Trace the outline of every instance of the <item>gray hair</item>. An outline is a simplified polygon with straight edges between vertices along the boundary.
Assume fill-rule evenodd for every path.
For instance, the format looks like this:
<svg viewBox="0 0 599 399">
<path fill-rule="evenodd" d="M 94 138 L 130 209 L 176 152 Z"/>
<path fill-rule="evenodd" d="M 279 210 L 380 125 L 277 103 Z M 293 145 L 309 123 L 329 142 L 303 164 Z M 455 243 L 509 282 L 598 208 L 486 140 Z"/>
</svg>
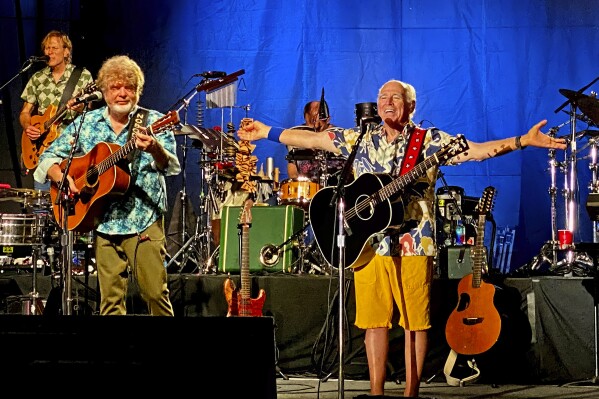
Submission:
<svg viewBox="0 0 599 399">
<path fill-rule="evenodd" d="M 399 80 L 392 79 L 384 83 L 379 89 L 378 94 L 380 96 L 381 91 L 387 84 L 392 83 L 397 83 L 401 85 L 404 89 L 405 93 L 405 101 L 410 102 L 416 103 L 416 91 L 414 87 L 410 84 Z M 414 116 L 416 108 L 415 105 L 413 110 L 410 114 L 410 120 Z"/>
</svg>

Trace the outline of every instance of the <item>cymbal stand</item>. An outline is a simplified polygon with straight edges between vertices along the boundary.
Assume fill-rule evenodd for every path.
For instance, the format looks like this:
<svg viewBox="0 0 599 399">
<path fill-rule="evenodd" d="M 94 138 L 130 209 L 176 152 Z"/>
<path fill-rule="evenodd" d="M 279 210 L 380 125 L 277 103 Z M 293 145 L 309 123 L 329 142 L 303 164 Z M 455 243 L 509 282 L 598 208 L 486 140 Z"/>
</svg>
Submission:
<svg viewBox="0 0 599 399">
<path fill-rule="evenodd" d="M 37 289 L 37 265 L 41 248 L 41 243 L 34 243 L 32 251 L 32 290 L 29 294 L 31 301 L 29 304 L 29 308 L 25 311 L 25 314 L 30 315 L 38 315 L 43 314 L 44 310 L 44 306 L 40 298 Z M 36 228 L 40 227 L 38 222 Z"/>
<path fill-rule="evenodd" d="M 328 184 L 328 180 L 330 176 L 328 169 L 326 154 L 324 150 L 317 150 L 315 158 L 319 165 L 319 183 L 320 187 L 326 187 Z"/>
<path fill-rule="evenodd" d="M 558 246 L 557 205 L 557 198 L 558 194 L 557 179 L 558 171 L 565 171 L 567 164 L 567 153 L 563 162 L 556 160 L 556 150 L 551 148 L 548 152 L 549 159 L 550 183 L 549 191 L 550 199 L 551 227 L 552 231 L 550 240 L 544 243 L 540 251 L 526 266 L 531 270 L 537 270 L 541 268 L 543 264 L 549 263 L 549 270 L 555 271 L 558 266 Z M 556 137 L 557 132 L 564 126 L 572 121 L 569 120 L 550 129 L 547 134 L 551 137 Z"/>
<path fill-rule="evenodd" d="M 212 216 L 218 212 L 218 204 L 213 189 L 213 181 L 217 176 L 215 172 L 215 165 L 207 160 L 209 155 L 205 154 L 202 168 L 200 168 L 201 174 L 202 189 L 200 191 L 200 197 L 199 206 L 200 210 L 195 233 L 199 241 L 199 249 L 200 261 L 203 262 L 204 268 L 198 271 L 208 273 L 213 272 L 213 262 L 212 235 Z"/>
<path fill-rule="evenodd" d="M 591 171 L 592 180 L 589 186 L 590 193 L 599 193 L 598 169 L 597 156 L 597 137 L 589 138 L 590 151 L 590 155 L 591 161 L 589 164 L 589 168 Z M 599 222 L 595 218 L 592 223 L 593 229 L 593 243 L 599 243 Z"/>
</svg>

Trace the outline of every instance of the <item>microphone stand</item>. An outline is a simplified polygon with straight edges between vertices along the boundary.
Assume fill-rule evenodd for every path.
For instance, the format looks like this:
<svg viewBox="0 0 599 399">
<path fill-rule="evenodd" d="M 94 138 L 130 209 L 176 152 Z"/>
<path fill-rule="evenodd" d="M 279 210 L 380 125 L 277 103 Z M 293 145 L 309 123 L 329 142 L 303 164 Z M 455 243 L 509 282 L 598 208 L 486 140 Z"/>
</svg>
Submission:
<svg viewBox="0 0 599 399">
<path fill-rule="evenodd" d="M 0 91 L 1 91 L 7 86 L 20 75 L 24 73 L 32 67 L 34 63 L 34 62 L 30 57 L 23 65 L 22 69 L 15 75 L 0 87 Z"/>
<path fill-rule="evenodd" d="M 339 275 L 338 316 L 339 317 L 338 330 L 339 369 L 338 376 L 338 399 L 344 399 L 344 393 L 344 332 L 343 328 L 345 319 L 344 316 L 345 292 L 345 237 L 346 229 L 348 236 L 352 234 L 351 230 L 345 220 L 345 200 L 344 202 L 345 183 L 347 179 L 360 144 L 366 132 L 367 125 L 364 119 L 360 119 L 360 133 L 342 170 L 341 175 L 328 207 L 332 207 L 335 203 L 338 216 L 337 226 L 338 230 L 337 242 L 338 250 L 338 271 Z"/>
<path fill-rule="evenodd" d="M 55 205 L 61 205 L 62 226 L 61 239 L 60 239 L 62 254 L 61 252 L 62 264 L 61 272 L 62 274 L 62 298 L 61 307 L 63 315 L 72 315 L 72 281 L 73 232 L 68 230 L 68 218 L 72 203 L 72 199 L 69 194 L 69 183 L 67 178 L 78 142 L 81 128 L 87 111 L 88 103 L 85 103 L 79 126 L 76 130 L 70 151 L 61 180 L 58 186 L 58 193 L 55 201 Z"/>
</svg>

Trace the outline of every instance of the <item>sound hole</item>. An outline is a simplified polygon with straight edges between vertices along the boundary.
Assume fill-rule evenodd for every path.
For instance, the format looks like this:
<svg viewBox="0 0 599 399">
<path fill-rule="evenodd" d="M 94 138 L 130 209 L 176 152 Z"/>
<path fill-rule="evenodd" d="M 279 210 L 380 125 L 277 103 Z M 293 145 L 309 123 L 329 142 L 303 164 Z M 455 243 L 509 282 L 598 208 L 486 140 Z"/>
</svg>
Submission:
<svg viewBox="0 0 599 399">
<path fill-rule="evenodd" d="M 91 166 L 88 170 L 86 176 L 86 185 L 92 187 L 96 185 L 98 181 L 99 175 L 97 168 L 95 166 Z"/>
</svg>

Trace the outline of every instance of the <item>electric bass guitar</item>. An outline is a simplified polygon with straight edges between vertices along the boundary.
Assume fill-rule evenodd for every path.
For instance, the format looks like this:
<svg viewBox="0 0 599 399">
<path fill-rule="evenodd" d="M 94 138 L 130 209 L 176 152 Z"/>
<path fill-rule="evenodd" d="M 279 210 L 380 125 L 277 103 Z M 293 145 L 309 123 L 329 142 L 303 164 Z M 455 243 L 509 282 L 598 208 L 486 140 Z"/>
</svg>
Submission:
<svg viewBox="0 0 599 399">
<path fill-rule="evenodd" d="M 96 227 L 107 203 L 114 196 L 122 195 L 128 190 L 130 182 L 130 173 L 126 157 L 135 147 L 135 135 L 122 146 L 114 143 L 100 142 L 85 155 L 73 158 L 70 166 L 69 173 L 80 192 L 70 199 L 67 224 L 68 230 L 84 233 L 91 231 Z M 179 123 L 179 116 L 175 110 L 170 112 L 146 128 L 146 134 L 155 135 Z M 56 197 L 60 194 L 56 182 L 50 186 L 50 194 L 53 206 L 53 211 L 56 221 L 62 226 L 62 216 L 63 208 L 62 204 L 56 204 Z M 67 160 L 65 158 L 59 166 L 64 173 L 66 166 Z"/>
<path fill-rule="evenodd" d="M 458 285 L 458 304 L 450 316 L 446 324 L 446 338 L 449 345 L 457 354 L 468 355 L 476 355 L 487 351 L 498 341 L 501 329 L 501 318 L 494 304 L 495 286 L 482 280 L 482 270 L 487 258 L 484 242 L 485 218 L 492 208 L 496 188 L 490 186 L 485 189 L 478 206 L 478 220 L 476 229 L 477 235 L 475 244 L 472 248 L 473 273 L 463 276 Z"/>
<path fill-rule="evenodd" d="M 398 228 L 403 224 L 404 210 L 402 191 L 409 185 L 413 183 L 430 168 L 446 164 L 448 160 L 465 151 L 469 148 L 466 140 L 463 135 L 458 135 L 434 154 L 425 159 L 408 172 L 397 177 L 381 173 L 365 173 L 344 188 L 345 210 L 343 215 L 345 235 L 345 262 L 348 268 L 354 268 L 365 264 L 375 255 L 368 243 L 369 238 L 389 228 Z M 309 217 L 317 245 L 326 261 L 333 267 L 337 267 L 339 256 L 336 250 L 336 239 L 337 215 L 332 205 L 336 187 L 325 187 L 318 191 L 312 198 L 309 208 Z"/>
<path fill-rule="evenodd" d="M 37 127 L 41 132 L 40 138 L 32 140 L 23 132 L 21 139 L 22 158 L 24 166 L 28 169 L 33 169 L 38 166 L 40 156 L 59 135 L 59 127 L 68 110 L 67 105 L 65 104 L 59 108 L 55 105 L 50 105 L 46 110 L 43 115 L 35 115 L 31 117 L 31 124 Z M 73 98 L 92 93 L 98 89 L 94 82 L 91 82 L 77 94 Z"/>
<path fill-rule="evenodd" d="M 263 316 L 262 310 L 266 297 L 265 289 L 260 289 L 257 298 L 251 298 L 250 266 L 249 265 L 250 248 L 249 233 L 251 225 L 251 208 L 253 204 L 253 199 L 247 199 L 242 208 L 239 227 L 241 231 L 241 289 L 238 289 L 230 277 L 225 280 L 224 287 L 224 291 L 228 306 L 228 311 L 227 316 Z"/>
</svg>

